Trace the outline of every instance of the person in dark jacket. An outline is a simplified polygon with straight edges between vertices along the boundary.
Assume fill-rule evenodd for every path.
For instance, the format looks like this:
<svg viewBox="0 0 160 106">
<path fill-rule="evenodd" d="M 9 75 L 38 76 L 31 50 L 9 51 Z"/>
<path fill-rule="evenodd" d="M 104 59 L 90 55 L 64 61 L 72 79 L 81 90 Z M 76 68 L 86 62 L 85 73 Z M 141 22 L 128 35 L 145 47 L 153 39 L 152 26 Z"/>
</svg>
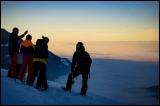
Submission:
<svg viewBox="0 0 160 106">
<path fill-rule="evenodd" d="M 23 56 L 23 60 L 21 69 L 18 76 L 18 79 L 22 81 L 22 80 L 24 76 L 25 71 L 28 64 L 28 69 L 27 67 L 28 71 L 27 82 L 28 86 L 30 83 L 29 82 L 31 74 L 33 71 L 33 62 L 34 50 L 35 46 L 34 45 L 31 41 L 32 37 L 31 35 L 27 35 L 26 38 L 26 40 L 21 43 L 20 46 L 20 52 Z"/>
<path fill-rule="evenodd" d="M 49 41 L 48 37 L 46 37 L 42 36 L 42 39 L 38 39 L 36 42 L 34 57 L 33 70 L 32 76 L 31 77 L 30 84 L 33 85 L 34 81 L 36 76 L 38 75 L 36 86 L 36 89 L 46 90 L 48 87 L 47 81 L 47 77 L 46 73 L 47 69 L 48 53 L 48 45 L 47 45 Z"/>
<path fill-rule="evenodd" d="M 71 67 L 71 73 L 69 74 L 68 79 L 67 81 L 65 90 L 70 91 L 71 91 L 72 85 L 74 81 L 72 80 L 79 75 L 82 75 L 82 84 L 81 93 L 79 94 L 83 95 L 86 95 L 87 89 L 87 84 L 88 76 L 90 72 L 90 68 L 92 61 L 88 52 L 86 52 L 82 42 L 78 42 L 76 46 L 76 50 L 73 56 Z"/>
<path fill-rule="evenodd" d="M 19 36 L 18 37 L 19 29 L 15 27 L 14 29 L 13 27 L 13 30 L 9 37 L 9 45 L 8 43 L 9 47 L 8 45 L 9 53 L 9 54 L 11 58 L 11 60 L 8 73 L 8 77 L 16 77 L 16 67 L 17 63 L 18 59 L 17 61 L 17 56 L 19 52 L 20 42 L 18 41 L 22 41 L 21 40 L 28 32 L 29 31 L 25 31 L 24 34 L 23 34 Z"/>
</svg>

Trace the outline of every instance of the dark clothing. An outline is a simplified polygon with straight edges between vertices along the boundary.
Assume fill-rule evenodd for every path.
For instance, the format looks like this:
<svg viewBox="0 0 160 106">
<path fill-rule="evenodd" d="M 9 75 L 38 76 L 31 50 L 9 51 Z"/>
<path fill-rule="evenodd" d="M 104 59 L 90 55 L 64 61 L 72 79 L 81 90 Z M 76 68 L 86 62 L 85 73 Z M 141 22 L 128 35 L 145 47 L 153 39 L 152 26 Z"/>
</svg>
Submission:
<svg viewBox="0 0 160 106">
<path fill-rule="evenodd" d="M 66 89 L 71 91 L 72 86 L 73 82 L 72 80 L 76 77 L 82 74 L 82 83 L 81 94 L 84 94 L 85 96 L 88 86 L 87 87 L 88 76 L 89 70 L 87 69 L 82 70 L 77 68 L 76 67 L 75 71 L 72 72 L 74 73 L 69 74 L 67 81 L 66 88 Z"/>
<path fill-rule="evenodd" d="M 23 64 L 17 64 L 16 67 L 16 78 L 17 78 L 20 72 L 22 65 Z"/>
<path fill-rule="evenodd" d="M 9 41 L 8 46 L 9 54 L 11 57 L 10 65 L 8 73 L 8 77 L 16 77 L 16 71 L 17 59 L 18 61 L 17 56 L 19 52 L 20 42 L 22 37 L 23 39 L 24 35 L 19 36 L 13 33 L 11 33 L 9 37 Z"/>
<path fill-rule="evenodd" d="M 48 58 L 48 47 L 47 42 L 43 39 L 38 39 L 36 43 L 35 49 L 34 58 Z"/>
<path fill-rule="evenodd" d="M 73 82 L 73 79 L 79 75 L 83 74 L 82 75 L 82 82 L 81 95 L 85 95 L 87 91 L 87 86 L 88 76 L 90 69 L 90 68 L 92 61 L 90 57 L 90 56 L 86 51 L 82 50 L 83 51 L 76 51 L 73 56 L 71 67 L 71 72 L 73 73 L 69 74 L 67 82 L 66 87 L 67 90 L 71 91 L 72 86 Z"/>
<path fill-rule="evenodd" d="M 76 67 L 83 69 L 89 69 L 91 65 L 92 61 L 89 54 L 85 51 L 76 51 L 73 56 L 71 67 L 71 70 L 74 70 L 75 66 Z"/>
<path fill-rule="evenodd" d="M 31 74 L 33 71 L 33 60 L 34 50 L 34 46 L 30 40 L 26 40 L 24 41 L 20 44 L 20 52 L 21 52 L 23 56 L 23 60 L 21 69 L 19 74 L 18 77 L 19 80 L 22 80 L 26 71 L 26 67 L 27 69 L 28 74 L 27 77 L 27 83 L 28 85 L 30 80 Z M 28 65 L 28 69 L 27 67 Z"/>
<path fill-rule="evenodd" d="M 28 66 L 27 73 L 28 71 L 27 80 L 27 84 L 29 84 L 30 78 L 33 71 L 33 56 L 24 56 L 23 54 L 23 61 L 20 72 L 19 71 L 18 79 L 21 80 L 22 80 L 26 71 L 27 66 L 28 64 Z"/>
<path fill-rule="evenodd" d="M 12 72 L 12 71 L 9 71 L 8 72 L 8 77 L 17 78 L 20 71 L 21 67 L 22 64 L 16 64 L 16 71 L 13 71 L 14 72 L 15 72 L 17 73 L 12 73 Z M 13 74 L 15 75 L 12 75 Z"/>
<path fill-rule="evenodd" d="M 11 33 L 9 37 L 9 55 L 10 53 L 11 57 L 14 52 L 17 53 L 19 53 L 20 42 L 21 38 L 25 37 L 24 36 L 24 35 L 19 36 L 14 34 L 15 33 Z"/>
<path fill-rule="evenodd" d="M 41 62 L 36 61 L 36 62 L 33 63 L 33 70 L 34 70 L 31 77 L 30 84 L 32 85 L 37 75 L 38 75 L 36 87 L 37 89 L 42 88 L 47 89 L 48 88 L 47 79 L 46 73 L 47 69 L 46 64 L 45 64 Z"/>
<path fill-rule="evenodd" d="M 21 49 L 20 53 L 26 56 L 33 56 L 34 54 L 34 48 L 30 46 L 28 47 L 21 46 L 21 47 L 20 51 Z"/>
<path fill-rule="evenodd" d="M 12 53 L 10 66 L 9 67 L 8 73 L 8 77 L 16 77 L 16 66 L 18 61 L 17 58 L 17 53 Z"/>
<path fill-rule="evenodd" d="M 30 40 L 27 40 L 23 41 L 20 45 L 20 53 L 24 55 L 25 56 L 33 56 L 34 54 L 34 46 Z"/>
<path fill-rule="evenodd" d="M 46 90 L 48 88 L 47 79 L 46 72 L 47 70 L 46 61 L 48 58 L 48 47 L 47 42 L 43 39 L 38 39 L 36 43 L 34 55 L 33 71 L 30 82 L 31 86 L 33 84 L 36 76 L 38 75 L 36 86 L 37 89 L 42 88 Z"/>
</svg>

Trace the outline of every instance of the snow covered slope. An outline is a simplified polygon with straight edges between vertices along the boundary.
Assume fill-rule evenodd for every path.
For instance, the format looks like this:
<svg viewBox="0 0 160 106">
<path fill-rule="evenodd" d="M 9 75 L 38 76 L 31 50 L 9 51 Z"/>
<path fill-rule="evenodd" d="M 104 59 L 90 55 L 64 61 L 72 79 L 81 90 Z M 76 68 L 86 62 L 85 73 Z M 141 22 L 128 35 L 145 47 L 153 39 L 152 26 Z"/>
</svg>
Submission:
<svg viewBox="0 0 160 106">
<path fill-rule="evenodd" d="M 32 87 L 26 85 L 17 80 L 16 81 L 13 79 L 7 77 L 7 70 L 1 69 L 1 101 L 3 105 L 10 104 L 48 104 L 108 104 L 121 104 L 118 102 L 104 97 L 89 93 L 89 94 L 85 96 L 81 96 L 80 97 L 79 92 L 76 92 L 72 91 L 72 93 L 66 92 L 62 89 L 60 88 L 63 86 L 55 82 L 49 81 L 48 80 L 49 88 L 47 91 L 40 91 Z"/>
<path fill-rule="evenodd" d="M 145 88 L 149 88 L 153 86 L 158 86 L 159 84 L 159 63 L 140 61 L 121 60 L 115 59 L 92 59 L 92 64 L 90 72 L 90 78 L 88 81 L 88 92 L 103 96 L 107 98 L 109 97 L 110 98 L 114 100 L 118 100 L 124 104 L 129 104 L 134 105 L 132 104 L 139 105 L 155 105 L 159 104 L 159 96 L 158 98 L 159 93 L 157 92 L 153 92 Z M 75 82 L 73 86 L 74 91 L 78 92 L 80 90 L 82 82 L 82 76 L 77 76 L 79 77 L 75 78 Z M 68 73 L 67 75 L 61 76 L 57 79 L 55 81 L 63 85 L 66 84 Z"/>
</svg>

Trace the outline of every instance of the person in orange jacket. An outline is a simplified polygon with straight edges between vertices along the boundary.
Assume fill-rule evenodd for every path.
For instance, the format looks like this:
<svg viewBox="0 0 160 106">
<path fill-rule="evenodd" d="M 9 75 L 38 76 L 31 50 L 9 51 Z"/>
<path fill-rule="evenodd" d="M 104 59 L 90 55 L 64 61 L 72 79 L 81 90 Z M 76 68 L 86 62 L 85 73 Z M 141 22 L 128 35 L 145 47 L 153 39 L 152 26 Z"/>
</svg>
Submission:
<svg viewBox="0 0 160 106">
<path fill-rule="evenodd" d="M 30 85 L 29 81 L 30 83 L 30 79 L 33 69 L 33 64 L 34 50 L 35 46 L 34 45 L 31 41 L 32 37 L 31 35 L 27 35 L 26 38 L 26 40 L 21 43 L 20 46 L 20 52 L 23 56 L 23 60 L 20 72 L 19 71 L 18 79 L 22 81 L 22 80 L 24 76 L 27 65 L 28 65 L 28 73 L 27 80 L 27 84 Z"/>
</svg>

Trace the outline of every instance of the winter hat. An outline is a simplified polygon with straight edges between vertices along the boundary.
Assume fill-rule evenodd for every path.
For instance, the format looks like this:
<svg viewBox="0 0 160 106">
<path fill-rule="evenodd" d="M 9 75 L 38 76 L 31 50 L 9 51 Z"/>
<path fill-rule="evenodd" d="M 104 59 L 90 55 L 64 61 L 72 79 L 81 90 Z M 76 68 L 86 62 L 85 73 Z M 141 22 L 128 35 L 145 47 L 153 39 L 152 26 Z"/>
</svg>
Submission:
<svg viewBox="0 0 160 106">
<path fill-rule="evenodd" d="M 84 51 L 85 49 L 85 47 L 84 47 L 82 42 L 78 42 L 76 46 L 76 50 L 79 51 Z"/>
<path fill-rule="evenodd" d="M 78 42 L 77 45 L 78 46 L 83 46 L 83 43 L 82 42 Z"/>
<path fill-rule="evenodd" d="M 16 27 L 15 27 L 11 30 L 13 31 L 17 31 L 20 30 Z"/>
<path fill-rule="evenodd" d="M 29 33 L 26 37 L 26 40 L 31 40 L 32 38 L 32 37 Z"/>
</svg>

